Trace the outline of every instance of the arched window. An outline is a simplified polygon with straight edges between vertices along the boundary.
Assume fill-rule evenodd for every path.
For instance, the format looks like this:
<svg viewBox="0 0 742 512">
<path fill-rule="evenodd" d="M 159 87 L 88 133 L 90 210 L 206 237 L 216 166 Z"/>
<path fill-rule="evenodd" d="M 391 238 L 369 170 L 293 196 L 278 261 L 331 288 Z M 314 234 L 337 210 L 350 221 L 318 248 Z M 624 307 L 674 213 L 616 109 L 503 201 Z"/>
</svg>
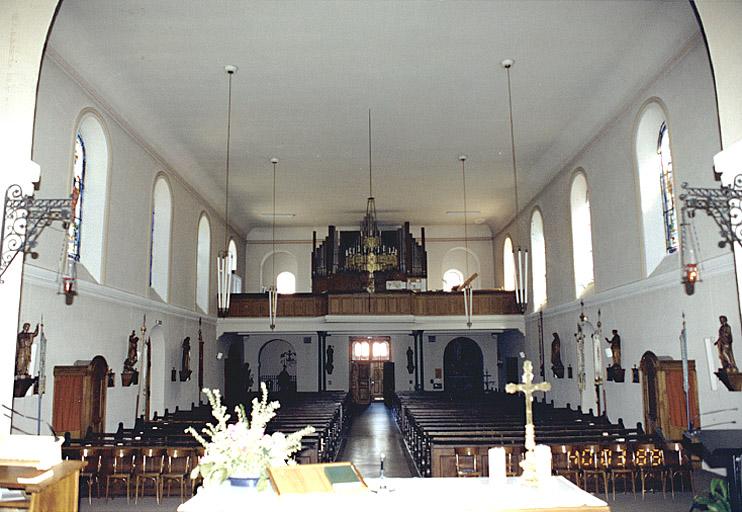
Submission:
<svg viewBox="0 0 742 512">
<path fill-rule="evenodd" d="M 67 251 L 68 257 L 76 261 L 80 261 L 80 251 L 81 229 L 84 195 L 85 174 L 87 161 L 85 149 L 85 143 L 80 133 L 77 133 L 75 139 L 72 190 L 72 197 L 74 208 L 68 230 L 68 244 Z"/>
<path fill-rule="evenodd" d="M 210 238 L 211 234 L 209 219 L 202 213 L 198 227 L 197 252 L 196 279 L 196 304 L 204 313 L 209 313 L 210 286 L 211 252 L 211 242 Z"/>
<path fill-rule="evenodd" d="M 678 240 L 677 217 L 675 206 L 672 155 L 671 156 L 669 136 L 666 122 L 663 122 L 659 130 L 657 149 L 660 177 L 662 206 L 665 236 L 665 244 L 667 253 L 675 252 L 678 248 Z"/>
<path fill-rule="evenodd" d="M 651 274 L 668 254 L 676 252 L 678 248 L 678 239 L 677 216 L 675 205 L 673 167 L 670 145 L 670 137 L 665 110 L 658 101 L 652 100 L 643 110 L 637 126 L 635 142 L 640 191 L 643 233 L 645 270 L 647 275 Z"/>
<path fill-rule="evenodd" d="M 456 286 L 463 284 L 464 278 L 463 273 L 456 269 L 449 269 L 444 272 L 443 277 L 443 287 L 444 291 L 450 291 Z"/>
<path fill-rule="evenodd" d="M 291 294 L 295 293 L 296 289 L 296 280 L 295 275 L 291 272 L 285 271 L 278 274 L 276 278 L 276 289 L 279 294 Z"/>
<path fill-rule="evenodd" d="M 71 185 L 71 191 L 74 202 L 73 216 L 68 229 L 67 257 L 82 264 L 92 278 L 101 282 L 106 210 L 109 152 L 107 140 L 103 127 L 97 117 L 89 112 L 82 117 L 76 132 L 73 151 L 73 165 Z"/>
<path fill-rule="evenodd" d="M 573 259 L 576 297 L 581 297 L 594 283 L 593 250 L 591 232 L 591 216 L 588 187 L 585 175 L 580 171 L 574 177 L 570 193 L 570 200 L 572 235 Z"/>
<path fill-rule="evenodd" d="M 538 311 L 546 304 L 547 300 L 546 273 L 546 256 L 544 234 L 543 221 L 542 216 L 539 210 L 534 210 L 531 220 L 531 256 L 532 278 L 532 288 L 533 310 Z"/>
<path fill-rule="evenodd" d="M 354 361 L 390 361 L 390 342 L 388 337 L 369 337 L 366 339 L 353 338 L 351 344 L 351 359 Z"/>
<path fill-rule="evenodd" d="M 503 246 L 503 289 L 510 291 L 515 290 L 515 264 L 514 260 L 512 239 L 508 236 L 505 240 Z"/>
<path fill-rule="evenodd" d="M 172 212 L 172 197 L 169 185 L 162 175 L 156 179 L 153 196 L 153 203 L 151 223 L 150 281 L 151 288 L 166 302 L 168 301 L 171 228 Z"/>
<path fill-rule="evenodd" d="M 237 259 L 238 255 L 237 251 L 237 247 L 233 239 L 230 239 L 228 246 L 228 253 L 230 257 L 231 265 L 231 271 L 236 273 L 237 267 Z"/>
</svg>

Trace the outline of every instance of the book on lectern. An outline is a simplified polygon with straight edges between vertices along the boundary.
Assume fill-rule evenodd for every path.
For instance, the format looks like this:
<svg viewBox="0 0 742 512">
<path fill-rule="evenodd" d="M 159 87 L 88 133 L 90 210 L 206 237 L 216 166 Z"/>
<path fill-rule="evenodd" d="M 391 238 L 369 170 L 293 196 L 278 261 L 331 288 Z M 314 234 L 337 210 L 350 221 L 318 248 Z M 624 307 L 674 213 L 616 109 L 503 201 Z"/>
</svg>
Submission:
<svg viewBox="0 0 742 512">
<path fill-rule="evenodd" d="M 368 488 L 363 478 L 355 466 L 350 462 L 336 462 L 338 463 L 310 464 L 276 467 L 271 467 L 268 471 L 272 487 L 277 494 L 294 494 L 324 492 L 341 493 L 366 491 Z"/>
</svg>

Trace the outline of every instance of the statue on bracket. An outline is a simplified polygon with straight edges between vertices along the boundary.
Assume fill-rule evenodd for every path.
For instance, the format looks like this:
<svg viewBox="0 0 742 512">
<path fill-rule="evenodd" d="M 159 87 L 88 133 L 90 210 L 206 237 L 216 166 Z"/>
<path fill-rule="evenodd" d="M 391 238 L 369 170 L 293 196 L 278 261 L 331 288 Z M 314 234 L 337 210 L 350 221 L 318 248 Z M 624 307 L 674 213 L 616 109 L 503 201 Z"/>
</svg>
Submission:
<svg viewBox="0 0 742 512">
<path fill-rule="evenodd" d="M 609 381 L 620 382 L 624 382 L 625 378 L 625 371 L 621 366 L 621 338 L 617 330 L 612 329 L 612 339 L 605 338 L 606 342 L 610 344 L 610 349 L 612 357 L 612 365 L 607 368 L 607 377 Z"/>
<path fill-rule="evenodd" d="M 412 374 L 414 372 L 415 366 L 413 362 L 414 355 L 413 351 L 411 347 L 408 347 L 406 354 L 407 363 L 406 368 L 408 372 L 408 374 Z"/>
<path fill-rule="evenodd" d="M 325 364 L 325 369 L 327 374 L 330 375 L 334 372 L 334 348 L 332 345 L 328 345 L 326 349 Z"/>
<path fill-rule="evenodd" d="M 179 376 L 182 383 L 189 380 L 191 375 L 190 362 L 190 337 L 185 337 L 182 343 L 182 351 L 181 368 Z"/>
<path fill-rule="evenodd" d="M 16 352 L 15 373 L 16 379 L 21 378 L 26 378 L 30 377 L 29 369 L 31 360 L 32 346 L 35 338 L 39 333 L 39 325 L 37 324 L 34 331 L 30 333 L 30 323 L 27 322 L 23 324 L 22 330 L 17 335 Z"/>
<path fill-rule="evenodd" d="M 138 384 L 138 371 L 136 367 L 138 360 L 138 343 L 139 339 L 136 335 L 135 330 L 132 330 L 130 335 L 128 338 L 128 343 L 127 356 L 124 362 L 124 368 L 121 374 L 122 384 L 123 387 L 127 387 L 133 384 Z"/>
<path fill-rule="evenodd" d="M 732 348 L 732 344 L 733 340 L 731 327 L 728 323 L 727 317 L 723 315 L 719 317 L 720 325 L 718 333 L 718 337 L 714 344 L 717 347 L 721 366 L 717 372 L 715 372 L 718 377 L 730 391 L 742 391 L 742 374 L 740 373 L 736 364 Z"/>
<path fill-rule="evenodd" d="M 36 383 L 38 379 L 31 376 L 30 371 L 34 371 L 31 368 L 32 347 L 35 338 L 39 333 L 39 324 L 37 324 L 35 329 L 32 333 L 30 330 L 31 323 L 24 323 L 21 331 L 17 335 L 16 350 L 15 369 L 14 388 L 13 397 L 22 397 L 26 395 L 30 387 Z"/>
<path fill-rule="evenodd" d="M 251 391 L 254 384 L 254 380 L 252 370 L 248 361 L 244 364 L 244 375 L 246 375 L 246 391 L 249 392 Z"/>
<path fill-rule="evenodd" d="M 554 332 L 553 335 L 553 339 L 551 345 L 551 356 L 552 370 L 555 376 L 560 379 L 564 378 L 564 366 L 561 357 L 561 341 L 558 333 Z"/>
</svg>

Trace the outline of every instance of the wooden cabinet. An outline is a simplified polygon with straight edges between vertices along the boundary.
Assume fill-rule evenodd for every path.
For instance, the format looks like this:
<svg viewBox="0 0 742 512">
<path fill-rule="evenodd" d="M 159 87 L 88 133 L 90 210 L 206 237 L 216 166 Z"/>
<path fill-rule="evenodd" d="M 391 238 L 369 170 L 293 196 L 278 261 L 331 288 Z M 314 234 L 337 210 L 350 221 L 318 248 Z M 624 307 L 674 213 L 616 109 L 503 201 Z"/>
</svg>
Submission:
<svg viewBox="0 0 742 512">
<path fill-rule="evenodd" d="M 90 426 L 93 432 L 103 432 L 105 428 L 106 394 L 108 365 L 103 357 L 97 355 L 88 365 L 62 366 L 55 366 L 54 373 L 53 427 L 58 433 L 69 432 L 73 438 L 79 438 L 85 435 L 87 430 Z"/>
<path fill-rule="evenodd" d="M 26 493 L 26 499 L 18 501 L 0 502 L 0 511 L 7 508 L 11 511 L 24 510 L 31 512 L 78 512 L 78 489 L 79 475 L 82 463 L 78 461 L 64 461 L 48 470 L 54 474 L 36 483 L 23 484 L 17 482 L 19 477 L 30 479 L 39 478 L 46 473 L 42 470 L 37 470 L 32 467 L 0 465 L 0 487 L 21 490 Z"/>
<path fill-rule="evenodd" d="M 683 439 L 683 434 L 687 429 L 687 420 L 685 396 L 683 386 L 682 360 L 660 359 L 651 352 L 646 352 L 641 360 L 642 382 L 645 428 L 648 433 L 654 433 L 657 428 L 661 429 L 663 434 L 666 439 L 677 441 Z M 700 427 L 700 422 L 696 373 L 694 360 L 689 360 L 689 384 L 690 414 L 693 421 L 694 427 Z"/>
</svg>

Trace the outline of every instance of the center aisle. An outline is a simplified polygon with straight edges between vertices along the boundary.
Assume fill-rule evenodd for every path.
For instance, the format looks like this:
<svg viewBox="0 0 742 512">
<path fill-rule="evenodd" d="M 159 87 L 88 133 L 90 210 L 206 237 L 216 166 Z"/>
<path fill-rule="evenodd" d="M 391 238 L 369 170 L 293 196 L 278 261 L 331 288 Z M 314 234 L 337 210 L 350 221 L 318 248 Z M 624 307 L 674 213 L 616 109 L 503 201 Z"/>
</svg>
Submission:
<svg viewBox="0 0 742 512">
<path fill-rule="evenodd" d="M 410 477 L 417 476 L 410 458 L 403 443 L 403 438 L 391 415 L 391 411 L 381 402 L 371 403 L 367 408 L 355 412 L 352 425 L 346 439 L 345 444 L 337 459 L 339 461 L 352 461 L 364 477 L 375 478 L 380 475 L 380 454 L 385 453 L 385 477 Z"/>
</svg>

